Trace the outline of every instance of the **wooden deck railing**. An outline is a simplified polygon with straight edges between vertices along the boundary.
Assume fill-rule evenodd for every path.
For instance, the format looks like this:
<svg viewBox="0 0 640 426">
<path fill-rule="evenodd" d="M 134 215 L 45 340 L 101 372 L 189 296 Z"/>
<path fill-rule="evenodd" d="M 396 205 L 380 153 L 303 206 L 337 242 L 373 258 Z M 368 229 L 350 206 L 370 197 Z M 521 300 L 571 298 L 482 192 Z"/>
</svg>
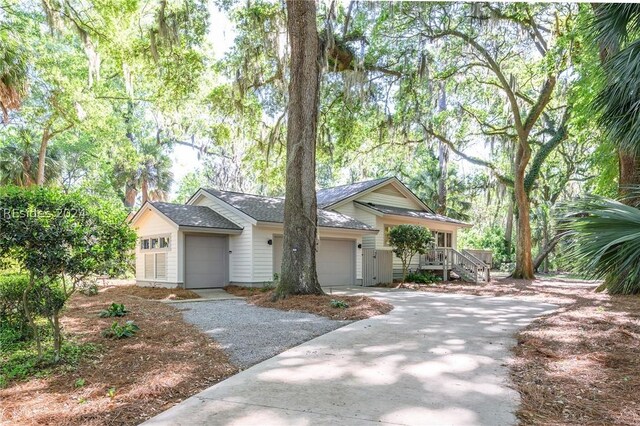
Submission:
<svg viewBox="0 0 640 426">
<path fill-rule="evenodd" d="M 419 267 L 422 269 L 428 267 L 441 266 L 445 274 L 445 278 L 447 278 L 446 274 L 451 270 L 461 277 L 463 280 L 476 283 L 480 281 L 488 282 L 490 279 L 490 266 L 478 259 L 474 256 L 467 253 L 460 252 L 452 248 L 436 248 L 428 251 L 419 257 Z"/>
</svg>

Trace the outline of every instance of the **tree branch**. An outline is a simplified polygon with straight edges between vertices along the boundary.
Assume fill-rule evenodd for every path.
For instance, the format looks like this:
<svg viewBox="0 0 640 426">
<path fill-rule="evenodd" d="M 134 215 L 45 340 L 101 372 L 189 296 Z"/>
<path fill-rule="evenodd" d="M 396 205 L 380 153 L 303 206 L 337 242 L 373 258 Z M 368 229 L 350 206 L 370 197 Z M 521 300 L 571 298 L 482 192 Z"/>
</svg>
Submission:
<svg viewBox="0 0 640 426">
<path fill-rule="evenodd" d="M 488 168 L 499 181 L 508 186 L 513 187 L 514 183 L 512 179 L 502 174 L 494 164 L 484 160 L 466 154 L 459 150 L 455 144 L 447 138 L 433 131 L 433 129 L 428 127 L 421 123 L 420 124 L 426 133 L 446 145 L 456 154 L 465 160 L 473 164 Z"/>
</svg>

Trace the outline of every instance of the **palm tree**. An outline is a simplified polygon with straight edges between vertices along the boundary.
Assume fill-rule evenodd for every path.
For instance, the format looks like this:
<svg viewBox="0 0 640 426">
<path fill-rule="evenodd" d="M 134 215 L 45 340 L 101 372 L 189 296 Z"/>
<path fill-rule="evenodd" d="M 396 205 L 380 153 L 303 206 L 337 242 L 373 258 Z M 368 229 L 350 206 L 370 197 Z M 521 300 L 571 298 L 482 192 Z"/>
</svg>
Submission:
<svg viewBox="0 0 640 426">
<path fill-rule="evenodd" d="M 159 200 L 163 201 L 167 199 L 169 190 L 173 181 L 173 176 L 171 172 L 171 161 L 163 151 L 162 147 L 154 143 L 142 143 L 137 149 L 138 158 L 134 164 L 124 161 L 116 164 L 114 170 L 115 184 L 120 188 L 124 187 L 123 201 L 126 207 L 133 208 L 136 202 L 138 195 L 141 194 L 142 202 Z"/>
<path fill-rule="evenodd" d="M 0 109 L 2 112 L 3 122 L 7 123 L 9 118 L 8 111 L 20 108 L 22 98 L 26 94 L 27 85 L 28 55 L 20 43 L 11 37 L 11 32 L 6 30 L 6 28 L 0 28 Z"/>
<path fill-rule="evenodd" d="M 599 114 L 599 121 L 608 137 L 619 149 L 620 169 L 620 192 L 625 193 L 625 186 L 632 184 L 640 184 L 640 175 L 638 171 L 640 152 L 640 4 L 598 4 L 594 6 L 595 17 L 592 31 L 595 40 L 598 44 L 604 73 L 604 83 L 593 105 Z"/>
<path fill-rule="evenodd" d="M 559 229 L 568 232 L 567 236 L 570 248 L 568 255 L 577 270 L 584 271 L 593 278 L 606 280 L 599 290 L 607 289 L 610 294 L 640 294 L 640 210 L 635 207 L 601 197 L 589 196 L 573 202 L 568 207 L 559 224 Z"/>
<path fill-rule="evenodd" d="M 39 153 L 36 145 L 31 142 L 32 140 L 30 132 L 26 130 L 20 130 L 16 138 L 12 138 L 0 147 L 0 184 L 5 185 L 14 185 L 24 187 L 36 184 L 37 169 Z M 59 151 L 55 148 L 48 151 L 45 161 L 46 166 L 45 171 L 45 182 L 51 182 L 57 179 L 61 173 L 61 156 Z"/>
<path fill-rule="evenodd" d="M 595 14 L 593 29 L 595 41 L 599 44 L 601 61 L 603 65 L 605 80 L 603 86 L 596 99 L 594 106 L 599 113 L 599 121 L 609 138 L 618 148 L 620 163 L 619 193 L 627 196 L 620 202 L 599 197 L 591 196 L 573 202 L 565 208 L 565 212 L 558 229 L 567 231 L 570 244 L 569 259 L 580 270 L 595 278 L 601 278 L 605 280 L 600 290 L 606 289 L 612 294 L 640 294 L 640 211 L 635 205 L 640 199 L 640 195 L 629 184 L 640 184 L 638 169 L 640 154 L 640 4 L 599 4 L 594 6 Z"/>
</svg>

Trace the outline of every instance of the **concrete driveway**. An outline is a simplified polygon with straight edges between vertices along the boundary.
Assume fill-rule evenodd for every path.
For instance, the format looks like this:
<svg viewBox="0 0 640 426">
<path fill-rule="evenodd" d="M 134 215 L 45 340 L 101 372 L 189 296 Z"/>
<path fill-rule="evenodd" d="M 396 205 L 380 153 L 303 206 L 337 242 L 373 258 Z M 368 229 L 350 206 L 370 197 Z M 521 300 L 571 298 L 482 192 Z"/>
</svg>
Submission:
<svg viewBox="0 0 640 426">
<path fill-rule="evenodd" d="M 367 425 L 375 423 L 401 425 L 512 425 L 516 423 L 515 413 L 519 395 L 509 387 L 507 362 L 514 344 L 513 333 L 536 317 L 555 309 L 553 305 L 502 298 L 387 291 L 369 294 L 390 301 L 396 308 L 389 314 L 354 323 L 309 341 L 252 367 L 200 393 L 145 423 L 151 425 Z"/>
</svg>

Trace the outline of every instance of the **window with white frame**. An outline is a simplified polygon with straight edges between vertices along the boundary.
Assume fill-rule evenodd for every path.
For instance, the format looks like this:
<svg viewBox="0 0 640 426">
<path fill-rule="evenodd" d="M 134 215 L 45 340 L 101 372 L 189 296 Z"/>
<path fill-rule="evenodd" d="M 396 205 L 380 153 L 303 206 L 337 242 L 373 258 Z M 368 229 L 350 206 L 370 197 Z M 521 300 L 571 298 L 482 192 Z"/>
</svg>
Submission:
<svg viewBox="0 0 640 426">
<path fill-rule="evenodd" d="M 161 250 L 165 250 L 165 251 L 170 249 L 170 235 L 161 235 L 144 237 L 140 238 L 140 251 Z"/>
<path fill-rule="evenodd" d="M 452 233 L 450 232 L 436 231 L 432 231 L 433 241 L 434 246 L 438 248 L 452 248 Z"/>
<path fill-rule="evenodd" d="M 156 253 L 146 253 L 144 256 L 144 278 L 148 279 L 167 280 L 167 253 L 163 252 L 158 252 Z"/>
<path fill-rule="evenodd" d="M 390 247 L 390 237 L 389 232 L 390 234 L 391 229 L 395 227 L 394 225 L 384 225 L 384 236 L 383 245 L 387 247 Z"/>
</svg>

